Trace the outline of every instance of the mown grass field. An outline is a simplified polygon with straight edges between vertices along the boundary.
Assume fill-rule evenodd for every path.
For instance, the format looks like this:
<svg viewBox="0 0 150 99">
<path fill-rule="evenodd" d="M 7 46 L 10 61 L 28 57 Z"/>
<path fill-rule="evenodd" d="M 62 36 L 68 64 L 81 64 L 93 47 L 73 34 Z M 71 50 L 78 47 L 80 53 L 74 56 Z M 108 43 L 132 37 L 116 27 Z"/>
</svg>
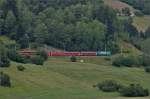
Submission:
<svg viewBox="0 0 150 99">
<path fill-rule="evenodd" d="M 144 31 L 146 31 L 149 26 L 150 28 L 150 16 L 145 16 L 143 17 L 134 17 L 133 20 L 133 24 L 136 28 L 137 26 L 138 31 L 146 32 Z"/>
<path fill-rule="evenodd" d="M 142 97 L 136 98 L 126 98 L 122 97 L 117 93 L 106 93 L 102 92 L 97 89 L 92 87 L 93 85 L 103 81 L 103 80 L 107 80 L 112 79 L 117 81 L 125 85 L 132 83 L 138 83 L 145 87 L 150 89 L 150 74 L 145 73 L 143 68 L 118 68 L 111 66 L 110 62 L 111 60 L 105 57 L 94 57 L 88 58 L 90 57 L 85 57 L 79 58 L 84 60 L 86 62 L 82 63 L 78 62 L 77 63 L 73 63 L 69 62 L 69 58 L 67 57 L 53 57 L 55 58 L 51 58 L 43 65 L 45 66 L 38 66 L 29 64 L 25 65 L 26 69 L 24 72 L 21 72 L 16 69 L 16 66 L 20 64 L 16 63 L 12 63 L 12 66 L 9 68 L 0 68 L 0 71 L 7 73 L 11 76 L 12 87 L 10 88 L 6 88 L 0 87 L 0 99 L 149 99 L 150 97 L 140 98 Z"/>
<path fill-rule="evenodd" d="M 132 22 L 133 26 L 135 26 L 139 32 L 145 32 L 148 28 L 149 26 L 150 28 L 150 16 L 144 15 L 146 16 L 141 17 L 137 17 L 137 16 L 132 17 L 133 19 L 133 24 Z M 127 19 L 130 17 L 124 16 L 120 16 L 117 18 L 124 20 L 122 19 Z"/>
</svg>

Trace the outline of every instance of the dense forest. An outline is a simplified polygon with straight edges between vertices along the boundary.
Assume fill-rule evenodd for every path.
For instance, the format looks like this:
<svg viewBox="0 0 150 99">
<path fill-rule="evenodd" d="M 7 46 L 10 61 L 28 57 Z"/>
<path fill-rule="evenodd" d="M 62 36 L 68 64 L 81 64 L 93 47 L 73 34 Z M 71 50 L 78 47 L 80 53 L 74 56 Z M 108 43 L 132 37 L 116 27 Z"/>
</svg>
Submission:
<svg viewBox="0 0 150 99">
<path fill-rule="evenodd" d="M 119 0 L 125 2 L 131 5 L 137 9 L 141 10 L 144 14 L 150 14 L 150 0 Z"/>
<path fill-rule="evenodd" d="M 116 15 L 116 11 L 109 7 L 105 5 L 102 0 L 64 0 L 8 0 L 1 0 L 0 5 L 0 34 L 8 37 L 12 39 L 17 41 L 21 46 L 21 48 L 26 48 L 32 43 L 42 44 L 46 44 L 57 48 L 61 48 L 69 51 L 72 50 L 78 51 L 82 50 L 86 51 L 87 50 L 95 51 L 96 50 L 104 50 L 106 49 L 115 52 L 119 50 L 116 43 L 117 35 L 120 33 L 125 32 L 125 35 L 133 36 L 138 35 L 136 28 L 132 26 L 131 19 L 124 21 L 118 19 Z"/>
</svg>

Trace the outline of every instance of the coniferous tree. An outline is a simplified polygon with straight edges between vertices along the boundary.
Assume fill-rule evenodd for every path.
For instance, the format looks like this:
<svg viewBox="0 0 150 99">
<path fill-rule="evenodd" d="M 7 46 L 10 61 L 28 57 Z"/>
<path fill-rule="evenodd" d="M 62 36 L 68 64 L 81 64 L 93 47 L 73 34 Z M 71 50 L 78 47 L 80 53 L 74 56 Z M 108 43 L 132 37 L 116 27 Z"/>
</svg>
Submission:
<svg viewBox="0 0 150 99">
<path fill-rule="evenodd" d="M 4 30 L 6 34 L 10 36 L 11 34 L 11 33 L 15 32 L 16 27 L 15 29 L 16 23 L 16 18 L 13 12 L 11 11 L 10 10 L 7 14 L 5 21 L 5 25 L 4 26 L 5 30 Z"/>
</svg>

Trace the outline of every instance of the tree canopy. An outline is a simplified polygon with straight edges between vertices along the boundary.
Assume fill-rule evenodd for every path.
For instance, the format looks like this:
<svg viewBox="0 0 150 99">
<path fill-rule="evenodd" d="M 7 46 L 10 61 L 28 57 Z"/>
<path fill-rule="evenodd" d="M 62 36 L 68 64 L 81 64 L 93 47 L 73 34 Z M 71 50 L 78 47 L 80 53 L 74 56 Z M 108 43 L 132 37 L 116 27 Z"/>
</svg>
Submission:
<svg viewBox="0 0 150 99">
<path fill-rule="evenodd" d="M 134 27 L 129 30 L 125 27 L 132 26 L 132 23 L 128 22 L 128 25 L 119 20 L 116 15 L 116 11 L 103 3 L 103 0 L 1 0 L 0 5 L 0 34 L 7 36 L 15 40 L 20 44 L 21 48 L 27 48 L 29 45 L 29 43 L 35 42 L 39 44 L 45 44 L 59 48 L 65 49 L 69 51 L 74 51 L 74 50 L 78 51 L 82 50 L 84 51 L 89 50 L 93 51 L 102 50 L 108 49 L 108 50 L 112 51 L 117 48 L 116 43 L 116 35 L 121 32 L 125 30 L 131 35 L 137 32 Z"/>
</svg>

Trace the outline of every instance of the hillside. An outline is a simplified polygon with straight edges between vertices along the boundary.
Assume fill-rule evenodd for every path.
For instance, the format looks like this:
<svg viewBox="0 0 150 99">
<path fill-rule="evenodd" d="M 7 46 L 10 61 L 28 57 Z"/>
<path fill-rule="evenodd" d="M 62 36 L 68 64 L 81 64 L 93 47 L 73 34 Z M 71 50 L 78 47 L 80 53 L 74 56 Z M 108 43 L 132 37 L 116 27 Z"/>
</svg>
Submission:
<svg viewBox="0 0 150 99">
<path fill-rule="evenodd" d="M 131 11 L 132 12 L 136 11 L 136 9 L 135 9 L 131 6 L 125 3 L 118 0 L 104 0 L 104 3 L 112 7 L 112 8 L 122 10 L 124 8 L 128 7 Z"/>
<path fill-rule="evenodd" d="M 133 24 L 136 28 L 137 26 L 138 31 L 146 32 L 144 31 L 147 30 L 147 29 L 150 25 L 150 16 L 145 16 L 143 17 L 134 17 L 133 20 L 134 21 Z"/>
<path fill-rule="evenodd" d="M 133 17 L 133 25 L 138 29 L 139 33 L 140 31 L 145 32 L 145 31 L 150 25 L 150 16 L 146 15 L 143 17 Z M 124 2 L 122 2 L 119 0 L 104 0 L 104 3 L 107 5 L 111 6 L 112 8 L 122 10 L 124 8 L 128 7 L 130 9 L 131 13 L 135 13 L 133 12 L 138 11 L 138 9 L 136 9 L 131 5 L 128 4 Z"/>
<path fill-rule="evenodd" d="M 119 0 L 121 1 L 129 4 L 133 6 L 134 8 L 138 9 L 143 13 L 147 15 L 149 15 L 150 13 L 150 1 L 148 0 Z"/>
<path fill-rule="evenodd" d="M 13 63 L 11 67 L 6 69 L 0 69 L 3 71 L 9 74 L 10 74 L 13 83 L 11 88 L 4 88 L 0 87 L 0 99 L 51 99 L 49 98 L 56 99 L 92 99 L 90 98 L 99 99 L 131 99 L 129 98 L 124 98 L 119 96 L 119 94 L 115 93 L 106 93 L 99 91 L 95 88 L 92 87 L 93 85 L 103 81 L 104 80 L 111 79 L 116 80 L 125 85 L 132 83 L 138 83 L 150 89 L 150 84 L 149 86 L 150 78 L 149 80 L 150 75 L 146 73 L 145 73 L 143 69 L 133 68 L 120 68 L 112 67 L 111 65 L 107 65 L 107 66 L 97 63 L 92 64 L 91 62 L 93 58 L 89 59 L 83 58 L 87 62 L 85 63 L 72 63 L 68 62 L 68 58 L 66 56 L 65 60 L 64 58 L 57 58 L 58 62 L 52 62 L 52 60 L 56 60 L 56 58 L 50 58 L 50 60 L 46 62 L 44 66 L 39 66 L 28 64 L 29 65 L 24 65 L 27 69 L 23 72 L 17 71 L 16 66 L 18 65 L 17 63 Z M 149 97 L 145 97 L 147 98 L 139 98 L 140 99 L 149 99 Z M 97 59 L 102 59 L 97 57 Z M 103 61 L 105 63 L 106 61 L 107 60 Z"/>
</svg>

